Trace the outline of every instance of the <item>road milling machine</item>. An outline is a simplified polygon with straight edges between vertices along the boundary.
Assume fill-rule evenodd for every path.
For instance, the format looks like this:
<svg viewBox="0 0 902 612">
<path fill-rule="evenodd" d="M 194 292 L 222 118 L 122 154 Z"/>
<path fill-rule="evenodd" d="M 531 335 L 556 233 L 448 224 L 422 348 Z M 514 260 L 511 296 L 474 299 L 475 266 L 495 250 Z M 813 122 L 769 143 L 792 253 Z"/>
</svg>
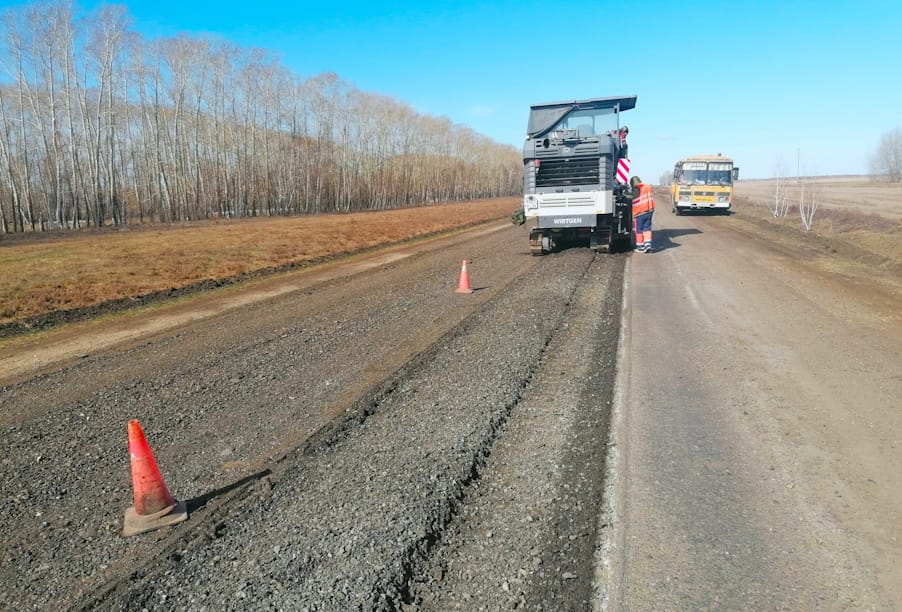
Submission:
<svg viewBox="0 0 902 612">
<path fill-rule="evenodd" d="M 632 226 L 631 203 L 625 192 L 628 179 L 627 128 L 620 125 L 620 113 L 635 108 L 637 96 L 628 96 L 546 103 L 531 106 L 523 155 L 524 165 L 524 221 L 536 219 L 529 238 L 531 254 L 540 255 L 569 246 L 584 245 L 598 251 L 629 250 L 631 242 Z"/>
</svg>

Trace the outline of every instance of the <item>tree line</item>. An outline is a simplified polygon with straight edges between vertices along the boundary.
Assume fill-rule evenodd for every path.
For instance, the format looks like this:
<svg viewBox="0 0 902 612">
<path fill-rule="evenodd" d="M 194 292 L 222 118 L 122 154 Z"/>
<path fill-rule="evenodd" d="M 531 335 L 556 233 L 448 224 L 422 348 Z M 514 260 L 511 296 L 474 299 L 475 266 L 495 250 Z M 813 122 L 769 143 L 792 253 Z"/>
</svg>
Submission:
<svg viewBox="0 0 902 612">
<path fill-rule="evenodd" d="M 83 17 L 68 0 L 27 4 L 4 12 L 0 31 L 0 232 L 268 215 L 283 215 L 388 208 L 516 194 L 521 190 L 522 163 L 519 152 L 444 118 L 418 114 L 408 105 L 387 96 L 360 91 L 331 72 L 302 79 L 264 50 L 243 48 L 223 40 L 185 36 L 148 41 L 133 31 L 125 7 L 109 4 Z"/>
</svg>

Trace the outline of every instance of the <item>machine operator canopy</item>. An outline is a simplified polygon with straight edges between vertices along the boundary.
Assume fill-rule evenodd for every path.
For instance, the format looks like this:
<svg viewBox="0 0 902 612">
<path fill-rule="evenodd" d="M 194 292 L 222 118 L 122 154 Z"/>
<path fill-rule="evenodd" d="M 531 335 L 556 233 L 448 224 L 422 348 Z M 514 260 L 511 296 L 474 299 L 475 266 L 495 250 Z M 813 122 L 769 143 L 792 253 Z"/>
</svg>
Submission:
<svg viewBox="0 0 902 612">
<path fill-rule="evenodd" d="M 557 126 L 568 115 L 577 113 L 588 116 L 595 115 L 613 114 L 635 108 L 637 95 L 624 97 L 610 97 L 536 104 L 531 106 L 527 133 L 528 139 L 541 136 Z"/>
</svg>

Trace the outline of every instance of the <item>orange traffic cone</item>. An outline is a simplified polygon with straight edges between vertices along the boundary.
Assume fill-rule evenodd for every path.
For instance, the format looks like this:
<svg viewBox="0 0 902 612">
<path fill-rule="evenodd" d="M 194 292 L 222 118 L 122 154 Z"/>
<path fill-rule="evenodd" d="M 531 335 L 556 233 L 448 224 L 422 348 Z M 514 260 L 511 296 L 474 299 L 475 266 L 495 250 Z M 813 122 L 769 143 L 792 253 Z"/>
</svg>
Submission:
<svg viewBox="0 0 902 612">
<path fill-rule="evenodd" d="M 458 287 L 455 292 L 458 293 L 473 293 L 473 289 L 471 289 L 470 284 L 469 276 L 467 268 L 467 261 L 463 260 Z"/>
<path fill-rule="evenodd" d="M 136 419 L 128 422 L 128 437 L 134 495 L 134 506 L 128 508 L 125 512 L 122 536 L 126 537 L 139 534 L 186 520 L 188 516 L 185 502 L 178 502 L 171 496 L 165 484 L 140 424 Z"/>
</svg>

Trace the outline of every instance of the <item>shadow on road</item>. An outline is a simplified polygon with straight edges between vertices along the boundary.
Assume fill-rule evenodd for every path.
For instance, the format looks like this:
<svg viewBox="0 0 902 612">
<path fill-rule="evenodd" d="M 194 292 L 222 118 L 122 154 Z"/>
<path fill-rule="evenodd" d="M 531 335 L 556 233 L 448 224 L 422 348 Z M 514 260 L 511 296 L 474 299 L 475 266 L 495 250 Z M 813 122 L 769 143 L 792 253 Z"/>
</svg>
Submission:
<svg viewBox="0 0 902 612">
<path fill-rule="evenodd" d="M 225 494 L 260 480 L 271 474 L 271 469 L 265 469 L 249 475 L 229 485 L 217 489 L 195 498 L 186 500 L 187 510 L 189 515 L 199 510 L 212 500 Z"/>
<path fill-rule="evenodd" d="M 688 229 L 654 229 L 654 251 L 661 251 L 681 246 L 680 242 L 674 242 L 673 238 L 678 238 L 682 236 L 699 234 L 704 233 L 700 230 L 693 227 Z"/>
</svg>

